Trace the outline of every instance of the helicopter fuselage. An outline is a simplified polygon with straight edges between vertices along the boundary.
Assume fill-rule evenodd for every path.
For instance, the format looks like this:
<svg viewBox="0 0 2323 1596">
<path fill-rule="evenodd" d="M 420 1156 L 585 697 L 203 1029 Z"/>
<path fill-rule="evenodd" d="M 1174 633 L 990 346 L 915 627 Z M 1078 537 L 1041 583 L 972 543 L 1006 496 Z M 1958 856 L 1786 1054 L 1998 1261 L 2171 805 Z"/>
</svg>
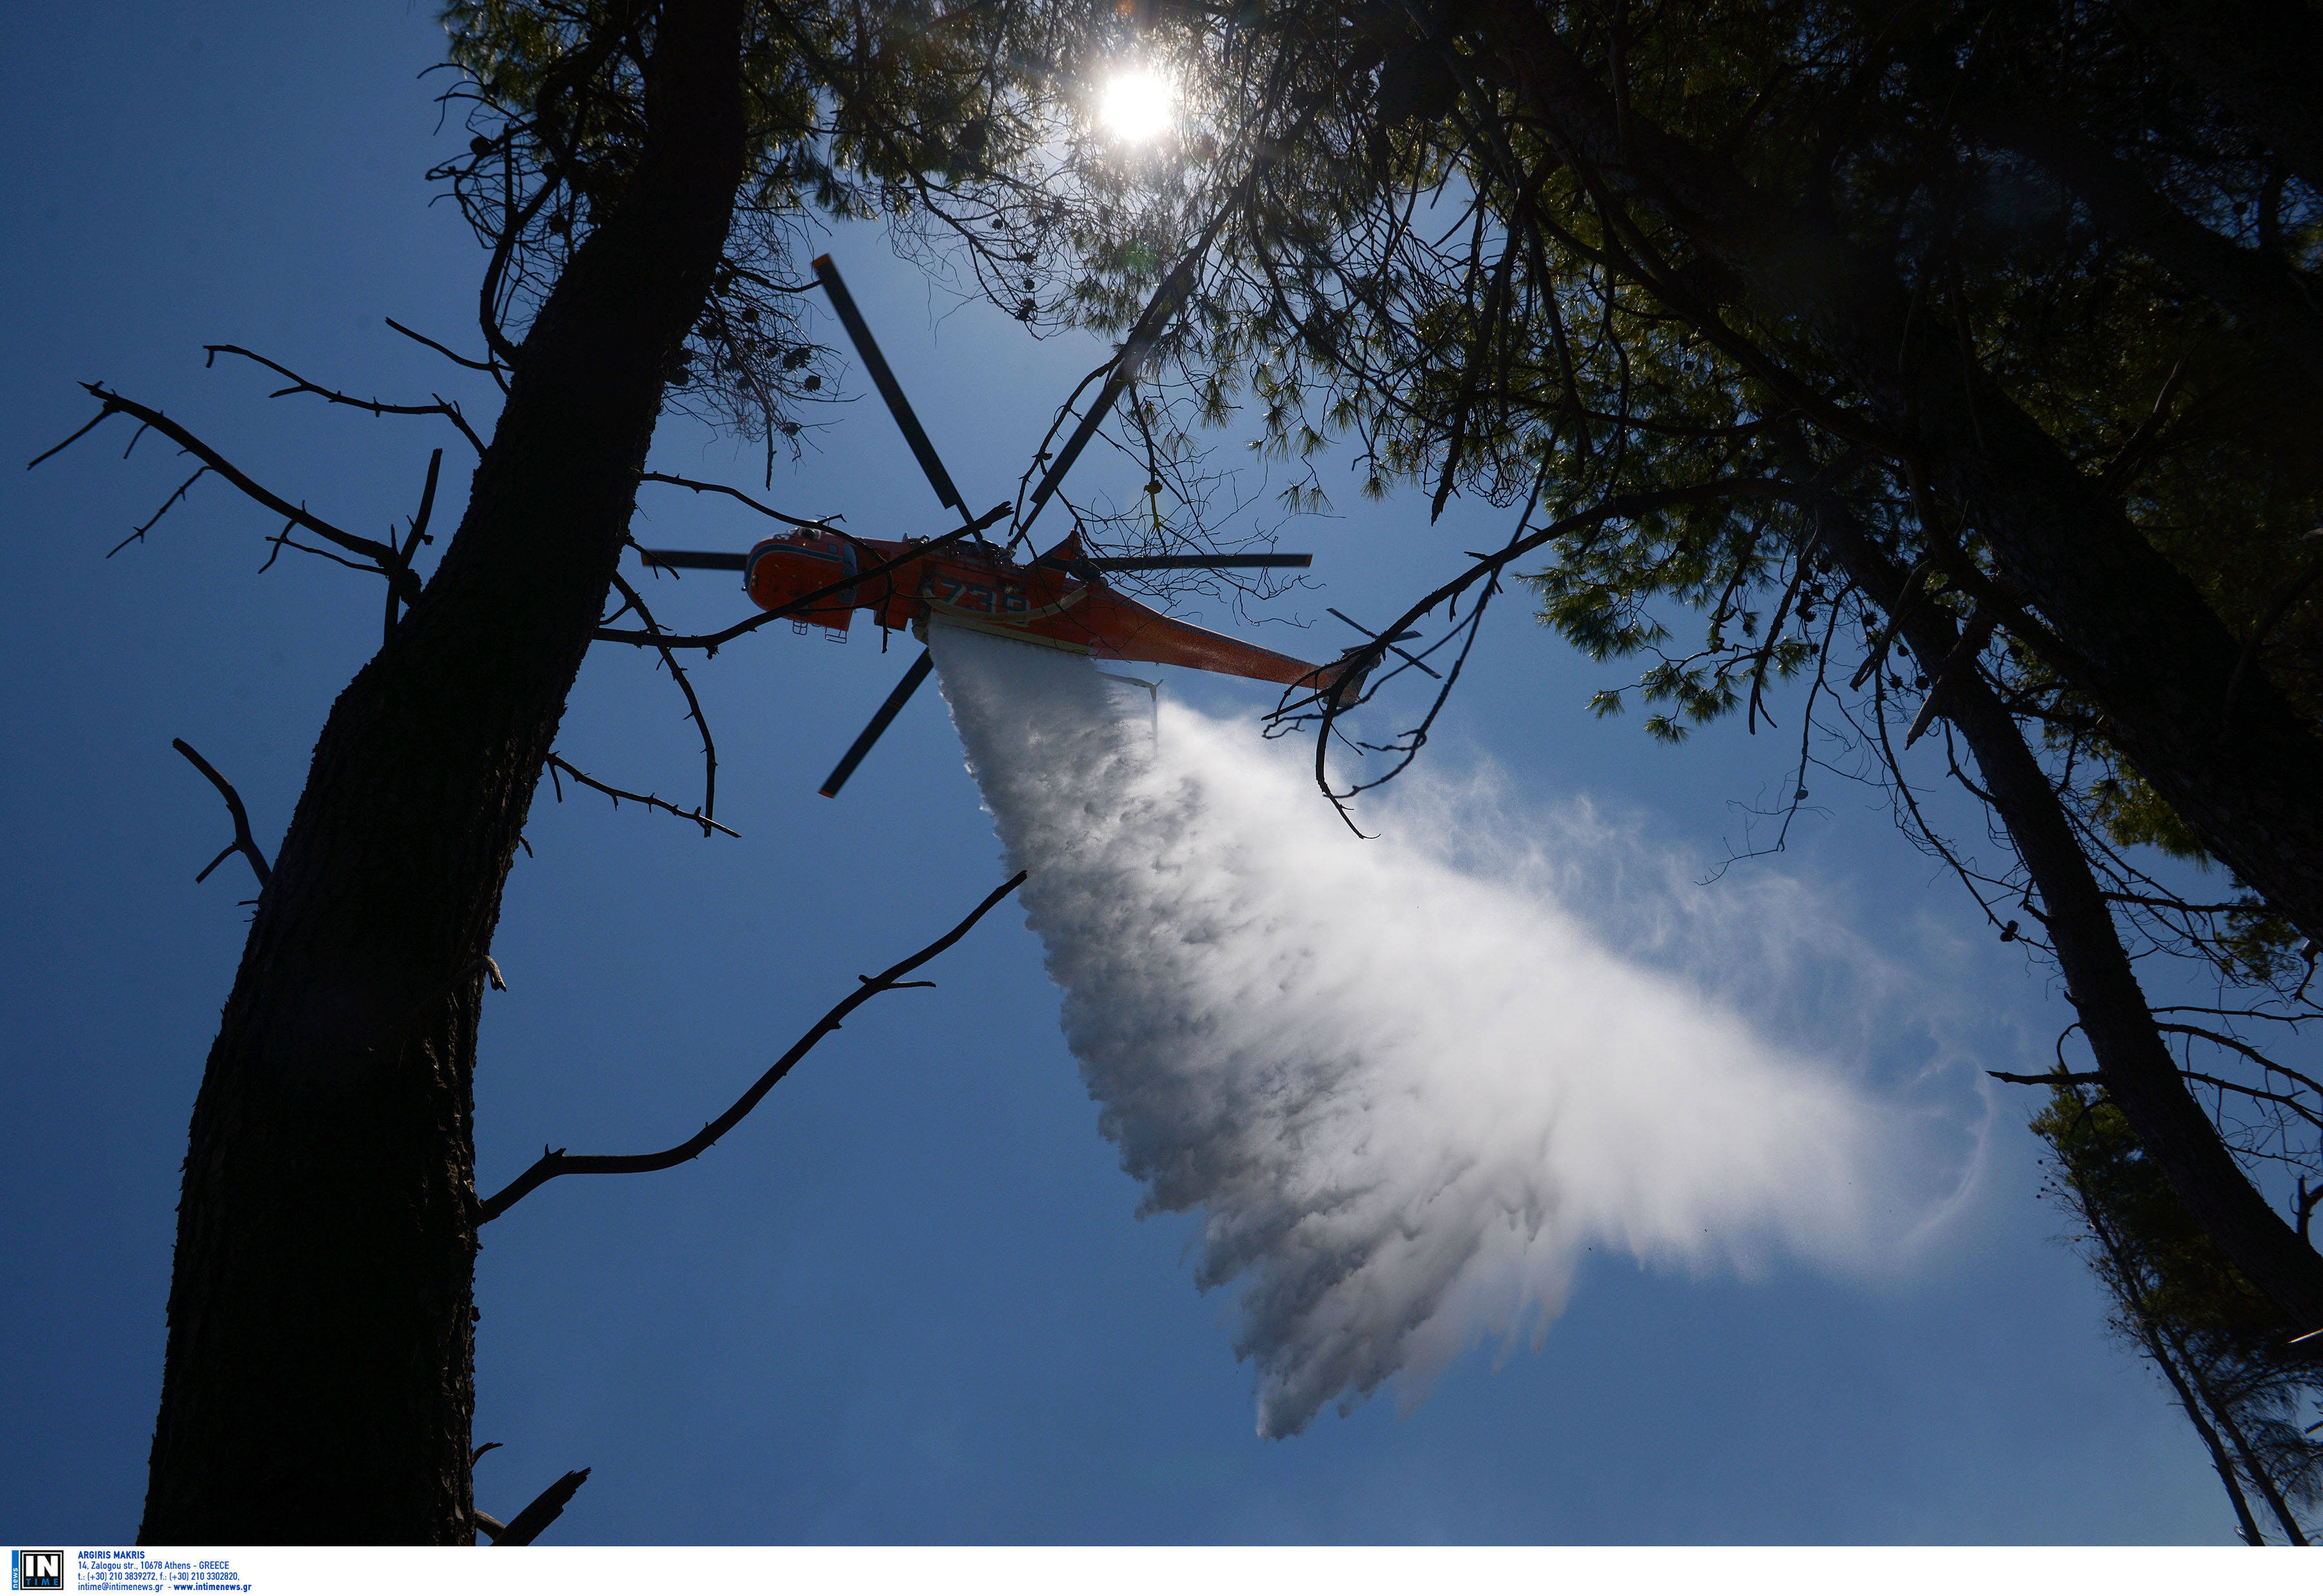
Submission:
<svg viewBox="0 0 2323 1596">
<path fill-rule="evenodd" d="M 877 626 L 923 636 L 931 619 L 1028 644 L 1110 660 L 1185 666 L 1318 691 L 1330 687 L 1345 667 L 1345 661 L 1319 666 L 1177 620 L 1113 590 L 1097 573 L 1079 576 L 1067 567 L 1078 561 L 1077 541 L 1033 564 L 1017 564 L 989 544 L 953 542 L 911 558 L 926 541 L 858 538 L 811 527 L 761 541 L 748 555 L 743 577 L 749 598 L 763 610 L 780 610 L 835 583 L 897 561 L 893 569 L 867 576 L 791 612 L 794 619 L 845 634 L 858 610 L 868 610 Z"/>
</svg>

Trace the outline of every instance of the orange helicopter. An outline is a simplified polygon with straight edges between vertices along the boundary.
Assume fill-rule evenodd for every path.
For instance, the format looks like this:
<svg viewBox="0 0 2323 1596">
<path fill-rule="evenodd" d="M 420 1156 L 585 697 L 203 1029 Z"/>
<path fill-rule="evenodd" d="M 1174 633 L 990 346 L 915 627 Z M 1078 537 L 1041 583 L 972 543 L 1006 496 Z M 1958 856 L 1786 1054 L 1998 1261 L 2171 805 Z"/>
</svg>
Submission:
<svg viewBox="0 0 2323 1596">
<path fill-rule="evenodd" d="M 1306 568 L 1312 555 L 1285 554 L 1089 558 L 1077 532 L 1026 565 L 980 537 L 981 527 L 1002 512 L 974 521 L 914 413 L 828 255 L 813 263 L 861 359 L 942 503 L 961 514 L 963 528 L 937 539 L 863 539 L 816 523 L 759 542 L 747 554 L 644 550 L 649 565 L 739 571 L 752 602 L 844 637 L 858 609 L 869 610 L 881 628 L 910 630 L 923 641 L 933 619 L 997 637 L 1107 660 L 1181 665 L 1325 693 L 1354 671 L 1344 691 L 1358 693 L 1371 661 L 1361 646 L 1320 666 L 1180 621 L 1113 590 L 1103 579 L 1108 572 L 1166 569 Z M 1125 344 L 1113 374 L 1031 498 L 1016 535 L 1020 541 L 1143 357 L 1169 292 L 1167 286 Z M 833 797 L 932 668 L 924 649 L 819 791 Z"/>
</svg>

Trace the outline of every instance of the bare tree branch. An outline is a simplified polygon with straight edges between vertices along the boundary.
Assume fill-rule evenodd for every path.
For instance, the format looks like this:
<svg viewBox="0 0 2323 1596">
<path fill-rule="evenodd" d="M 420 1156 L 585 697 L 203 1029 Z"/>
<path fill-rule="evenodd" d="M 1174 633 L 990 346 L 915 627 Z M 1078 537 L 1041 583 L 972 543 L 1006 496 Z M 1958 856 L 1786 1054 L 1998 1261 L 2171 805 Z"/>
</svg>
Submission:
<svg viewBox="0 0 2323 1596">
<path fill-rule="evenodd" d="M 431 519 L 439 479 L 443 451 L 439 448 L 432 453 L 424 484 L 421 502 L 399 549 L 399 568 L 408 572 L 418 546 L 427 539 L 427 529 Z M 384 631 L 390 637 L 399 619 L 403 595 L 390 583 L 385 609 Z"/>
<path fill-rule="evenodd" d="M 700 811 L 687 811 L 656 796 L 619 789 L 589 775 L 552 752 L 546 762 L 553 771 L 560 771 L 583 785 L 604 793 L 618 803 L 625 799 L 668 812 L 700 825 L 706 838 L 713 830 L 739 839 L 739 833 Z M 557 801 L 562 801 L 560 788 Z"/>
<path fill-rule="evenodd" d="M 37 455 L 28 462 L 25 470 L 30 470 L 69 446 L 94 429 L 115 411 L 108 407 L 59 444 Z"/>
<path fill-rule="evenodd" d="M 473 360 L 459 354 L 446 346 L 399 323 L 390 316 L 384 320 L 391 329 L 440 353 L 455 363 L 468 369 L 482 371 L 493 377 L 505 392 L 508 386 L 502 374 L 504 368 L 495 362 Z"/>
<path fill-rule="evenodd" d="M 571 1155 L 563 1150 L 547 1151 L 514 1181 L 481 1205 L 478 1225 L 491 1222 L 542 1184 L 561 1175 L 644 1173 L 668 1169 L 698 1157 L 739 1124 L 790 1069 L 856 1009 L 882 992 L 933 984 L 902 979 L 954 945 L 988 913 L 1027 878 L 1022 870 L 995 890 L 945 935 L 877 976 L 858 977 L 860 985 L 803 1034 L 731 1107 L 691 1139 L 664 1151 L 634 1155 Z"/>
<path fill-rule="evenodd" d="M 230 855 L 237 850 L 244 854 L 258 880 L 262 891 L 271 884 L 271 867 L 252 837 L 245 809 L 233 784 L 183 738 L 172 738 L 172 747 L 196 766 L 222 794 L 234 826 L 235 839 L 195 878 L 198 885 Z"/>
<path fill-rule="evenodd" d="M 2273 1059 L 2236 1038 L 2201 1027 L 2157 1021 L 2154 1028 L 2166 1033 L 2181 1034 L 2199 1038 L 2242 1055 L 2269 1072 L 2283 1077 L 2322 1095 L 2323 1083 Z"/>
<path fill-rule="evenodd" d="M 714 813 L 717 760 L 715 746 L 706 718 L 688 677 L 671 649 L 664 646 L 658 649 L 661 658 L 687 701 L 689 717 L 696 725 L 702 741 L 705 764 L 705 796 L 700 812 L 705 819 Z M 612 582 L 630 607 L 636 610 L 648 632 L 658 636 L 661 630 L 638 592 L 616 572 Z"/>
<path fill-rule="evenodd" d="M 584 1468 L 563 1475 L 505 1525 L 480 1511 L 472 1514 L 479 1529 L 491 1536 L 495 1546 L 528 1546 L 560 1516 L 592 1471 Z"/>
<path fill-rule="evenodd" d="M 395 546 L 343 531 L 260 485 L 205 442 L 160 411 L 130 399 L 96 383 L 83 383 L 84 389 L 102 403 L 98 417 L 64 442 L 31 463 L 36 464 L 78 438 L 113 413 L 125 414 L 167 436 L 249 497 L 285 518 L 290 525 L 302 527 L 343 549 L 372 561 L 376 569 L 409 599 L 417 597 L 419 585 L 415 575 L 401 567 Z"/>
<path fill-rule="evenodd" d="M 183 500 L 190 489 L 211 468 L 206 464 L 199 467 L 174 491 L 145 522 L 136 527 L 130 535 L 108 550 L 106 557 L 109 559 L 133 542 L 142 540 L 146 534 L 175 504 Z"/>
<path fill-rule="evenodd" d="M 693 480 L 657 472 L 641 472 L 641 481 L 657 482 L 686 488 L 697 493 L 708 492 L 721 494 L 735 499 L 758 513 L 794 527 L 822 527 L 827 524 L 821 520 L 803 519 L 771 508 L 748 494 L 727 485 Z"/>
<path fill-rule="evenodd" d="M 1398 637 L 1437 607 L 1453 601 L 1480 580 L 1497 581 L 1509 564 L 1566 534 L 1665 507 L 1734 497 L 1795 499 L 1802 493 L 1793 483 L 1771 478 L 1724 478 L 1683 487 L 1616 495 L 1586 510 L 1564 517 L 1529 535 L 1515 536 L 1503 548 L 1490 554 L 1470 553 L 1474 564 L 1418 601 L 1352 656 L 1362 663 L 1342 672 L 1329 688 L 1295 699 L 1289 694 L 1270 718 L 1279 720 L 1318 704 L 1322 712 L 1317 732 L 1316 781 L 1353 830 L 1345 802 L 1353 793 L 1335 792 L 1328 778 L 1329 736 L 1338 717 L 1355 702 L 1345 683 L 1383 659 L 1391 644 L 1379 640 Z"/>
<path fill-rule="evenodd" d="M 2185 1078 L 2208 1086 L 2221 1092 L 2233 1092 L 2254 1100 L 2269 1102 L 2283 1106 L 2318 1129 L 2323 1129 L 2323 1117 L 2293 1096 L 2267 1091 L 2242 1083 L 2233 1081 L 2189 1069 L 2181 1069 L 2179 1073 Z"/>
<path fill-rule="evenodd" d="M 375 399 L 363 399 L 319 386 L 276 362 L 236 344 L 204 345 L 207 353 L 206 367 L 214 363 L 216 353 L 224 353 L 246 358 L 290 380 L 292 386 L 279 390 L 267 397 L 277 398 L 303 393 L 317 395 L 327 402 L 366 410 L 375 415 L 443 415 L 463 433 L 481 458 L 486 450 L 483 442 L 467 422 L 456 404 L 435 395 L 433 405 L 398 405 L 385 403 Z"/>
</svg>

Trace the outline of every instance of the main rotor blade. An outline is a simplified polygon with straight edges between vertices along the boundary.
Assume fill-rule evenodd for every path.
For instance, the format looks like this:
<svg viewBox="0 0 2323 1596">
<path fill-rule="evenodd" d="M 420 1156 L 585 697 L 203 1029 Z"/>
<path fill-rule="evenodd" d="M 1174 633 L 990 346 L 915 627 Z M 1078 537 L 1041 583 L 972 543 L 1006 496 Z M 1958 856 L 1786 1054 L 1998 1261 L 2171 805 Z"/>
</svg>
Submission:
<svg viewBox="0 0 2323 1596">
<path fill-rule="evenodd" d="M 1311 554 L 1266 554 L 1244 555 L 1175 555 L 1087 558 L 1050 555 L 1035 560 L 1034 564 L 1073 571 L 1084 568 L 1100 572 L 1118 572 L 1170 569 L 1309 568 L 1314 557 Z"/>
<path fill-rule="evenodd" d="M 1023 537 L 1089 441 L 1093 438 L 1120 393 L 1142 374 L 1143 362 L 1193 281 L 1194 271 L 1211 235 L 1207 232 L 1200 244 L 1182 257 L 1164 280 L 1127 337 L 1103 387 L 1033 493 L 1015 537 Z"/>
<path fill-rule="evenodd" d="M 647 565 L 672 568 L 717 570 L 740 572 L 747 569 L 748 555 L 740 553 L 643 549 L 639 551 Z"/>
<path fill-rule="evenodd" d="M 932 652 L 924 649 L 853 743 L 820 789 L 821 796 L 835 797 L 863 758 L 931 673 L 932 668 Z"/>
<path fill-rule="evenodd" d="M 815 258 L 813 266 L 865 366 L 938 495 L 941 503 L 968 515 L 963 500 L 922 427 L 829 254 Z"/>
</svg>

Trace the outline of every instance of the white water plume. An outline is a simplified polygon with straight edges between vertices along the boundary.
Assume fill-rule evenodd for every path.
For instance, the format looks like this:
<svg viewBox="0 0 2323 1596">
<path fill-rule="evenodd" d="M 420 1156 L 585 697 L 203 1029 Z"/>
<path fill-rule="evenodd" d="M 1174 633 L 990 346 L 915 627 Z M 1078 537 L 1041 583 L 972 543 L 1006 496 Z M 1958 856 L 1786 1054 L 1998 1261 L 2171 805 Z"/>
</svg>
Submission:
<svg viewBox="0 0 2323 1596">
<path fill-rule="evenodd" d="M 1450 862 L 1476 839 L 1427 834 L 1428 802 L 1407 803 L 1400 818 L 1421 839 L 1359 841 L 1341 825 L 1288 751 L 1236 725 L 1110 684 L 1086 659 L 938 626 L 932 644 L 955 720 L 1011 865 L 1031 872 L 1021 895 L 1063 998 L 1062 1027 L 1126 1170 L 1146 1188 L 1142 1211 L 1198 1212 L 1198 1285 L 1241 1281 L 1236 1349 L 1257 1365 L 1260 1433 L 1294 1435 L 1334 1398 L 1347 1406 L 1392 1378 L 1408 1401 L 1480 1336 L 1541 1338 L 1563 1303 L 1584 1248 L 1612 1246 L 1655 1264 L 1755 1270 L 1782 1253 L 1839 1268 L 1860 1266 L 1895 1244 L 1900 1120 L 1831 1067 L 1789 1052 L 1680 977 L 1619 954 L 1541 885 Z"/>
</svg>

